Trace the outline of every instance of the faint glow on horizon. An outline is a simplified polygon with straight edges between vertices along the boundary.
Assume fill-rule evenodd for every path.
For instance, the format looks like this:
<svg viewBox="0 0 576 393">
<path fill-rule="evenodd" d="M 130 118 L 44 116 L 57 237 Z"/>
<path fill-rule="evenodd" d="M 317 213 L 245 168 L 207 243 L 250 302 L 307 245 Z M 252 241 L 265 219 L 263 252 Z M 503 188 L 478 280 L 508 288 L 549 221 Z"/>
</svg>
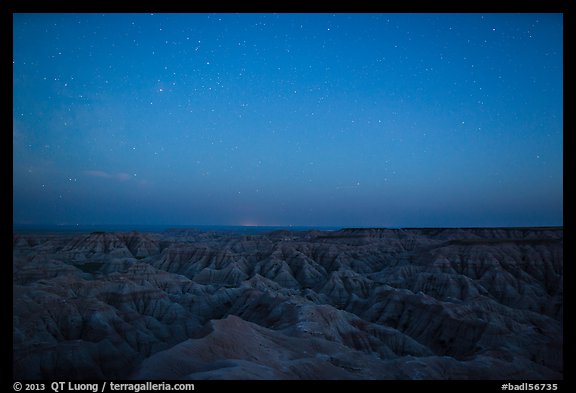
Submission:
<svg viewBox="0 0 576 393">
<path fill-rule="evenodd" d="M 248 220 L 247 220 L 246 221 L 242 221 L 240 224 L 240 226 L 250 227 L 254 227 L 261 226 L 254 221 Z"/>
</svg>

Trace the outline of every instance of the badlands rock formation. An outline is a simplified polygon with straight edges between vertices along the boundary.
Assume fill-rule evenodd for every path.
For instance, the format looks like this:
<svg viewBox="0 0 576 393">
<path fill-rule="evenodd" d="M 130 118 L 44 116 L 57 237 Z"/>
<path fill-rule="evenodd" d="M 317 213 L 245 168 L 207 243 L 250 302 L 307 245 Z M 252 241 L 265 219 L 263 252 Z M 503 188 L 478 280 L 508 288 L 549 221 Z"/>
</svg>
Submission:
<svg viewBox="0 0 576 393">
<path fill-rule="evenodd" d="M 13 239 L 13 374 L 16 379 L 387 379 L 554 379 L 563 378 L 563 232 L 561 228 L 526 228 L 522 229 L 347 229 L 331 232 L 313 231 L 301 232 L 279 231 L 261 234 L 243 234 L 174 230 L 158 233 L 14 234 Z"/>
</svg>

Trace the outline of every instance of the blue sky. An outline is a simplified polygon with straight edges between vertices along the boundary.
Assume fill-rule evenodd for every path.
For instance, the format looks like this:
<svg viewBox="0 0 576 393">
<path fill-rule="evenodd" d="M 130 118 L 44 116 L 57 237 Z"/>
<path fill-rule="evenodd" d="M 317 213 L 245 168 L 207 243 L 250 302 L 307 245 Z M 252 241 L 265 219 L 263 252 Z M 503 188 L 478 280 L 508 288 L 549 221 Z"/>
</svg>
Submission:
<svg viewBox="0 0 576 393">
<path fill-rule="evenodd" d="M 561 14 L 14 14 L 13 94 L 14 224 L 306 225 L 319 226 L 493 226 L 562 225 L 563 178 L 562 47 L 563 22 Z"/>
</svg>

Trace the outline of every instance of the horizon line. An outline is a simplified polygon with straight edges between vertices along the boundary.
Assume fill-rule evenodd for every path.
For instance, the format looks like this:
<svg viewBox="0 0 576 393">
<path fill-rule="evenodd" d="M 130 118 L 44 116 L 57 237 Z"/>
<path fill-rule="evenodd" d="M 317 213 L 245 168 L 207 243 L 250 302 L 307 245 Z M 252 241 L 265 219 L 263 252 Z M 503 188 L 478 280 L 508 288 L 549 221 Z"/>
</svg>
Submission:
<svg viewBox="0 0 576 393">
<path fill-rule="evenodd" d="M 305 224 L 301 225 L 297 224 L 269 224 L 265 225 L 241 224 L 120 224 L 44 224 L 31 224 L 13 223 L 13 229 L 18 228 L 30 228 L 34 227 L 51 228 L 69 228 L 104 227 L 162 227 L 168 229 L 175 228 L 182 229 L 198 227 L 229 227 L 252 228 L 317 228 L 360 229 L 500 229 L 535 228 L 563 228 L 563 224 L 557 225 L 498 225 L 460 226 L 456 225 L 452 226 L 404 226 L 390 225 L 386 226 L 370 225 L 363 226 L 349 225 L 315 225 Z"/>
</svg>

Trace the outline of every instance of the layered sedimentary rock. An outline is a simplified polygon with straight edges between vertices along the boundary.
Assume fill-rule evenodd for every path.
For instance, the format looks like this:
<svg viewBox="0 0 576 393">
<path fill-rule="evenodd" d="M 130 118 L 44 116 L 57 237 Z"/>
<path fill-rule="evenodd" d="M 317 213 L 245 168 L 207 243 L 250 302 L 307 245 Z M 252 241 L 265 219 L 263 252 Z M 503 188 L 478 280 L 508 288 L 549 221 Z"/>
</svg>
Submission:
<svg viewBox="0 0 576 393">
<path fill-rule="evenodd" d="M 316 231 L 243 234 L 174 230 L 157 233 L 14 234 L 13 240 L 13 330 L 14 378 L 58 378 L 217 379 L 558 379 L 563 377 L 562 353 L 563 335 L 563 232 L 561 228 L 464 229 L 346 229 L 330 232 Z"/>
</svg>

